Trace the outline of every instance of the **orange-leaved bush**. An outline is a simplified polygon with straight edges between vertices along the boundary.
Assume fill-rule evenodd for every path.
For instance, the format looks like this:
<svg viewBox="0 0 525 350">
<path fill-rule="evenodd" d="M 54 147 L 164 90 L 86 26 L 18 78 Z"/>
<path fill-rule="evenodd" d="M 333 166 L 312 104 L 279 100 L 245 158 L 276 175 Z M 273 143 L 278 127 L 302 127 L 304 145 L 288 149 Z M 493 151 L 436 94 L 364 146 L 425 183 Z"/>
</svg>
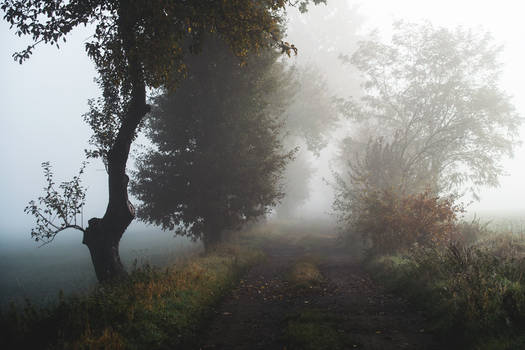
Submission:
<svg viewBox="0 0 525 350">
<path fill-rule="evenodd" d="M 459 238 L 459 233 L 456 225 L 459 217 L 464 211 L 462 206 L 454 203 L 454 197 L 440 197 L 428 190 L 414 194 L 400 194 L 391 190 L 369 190 L 361 194 L 359 209 L 349 227 L 352 234 L 360 234 L 369 246 L 369 253 L 376 254 L 384 254 L 393 253 L 408 249 L 415 244 L 422 245 L 445 245 Z"/>
</svg>

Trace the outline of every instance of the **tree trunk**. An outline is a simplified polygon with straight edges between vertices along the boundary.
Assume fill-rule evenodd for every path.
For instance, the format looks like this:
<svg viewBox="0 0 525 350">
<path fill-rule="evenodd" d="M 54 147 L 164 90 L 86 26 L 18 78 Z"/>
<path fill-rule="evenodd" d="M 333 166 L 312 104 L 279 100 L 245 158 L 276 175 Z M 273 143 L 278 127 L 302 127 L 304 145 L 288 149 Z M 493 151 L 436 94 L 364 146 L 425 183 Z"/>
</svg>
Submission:
<svg viewBox="0 0 525 350">
<path fill-rule="evenodd" d="M 204 236 L 202 240 L 204 247 L 205 253 L 208 254 L 211 252 L 213 252 L 218 245 L 221 241 L 220 233 L 216 232 L 208 235 L 208 234 Z"/>
<path fill-rule="evenodd" d="M 141 62 L 136 48 L 134 30 L 136 15 L 128 6 L 128 2 L 122 1 L 119 11 L 119 33 L 122 39 L 123 48 L 127 59 L 126 81 L 131 87 L 130 100 L 122 117 L 122 122 L 115 140 L 108 154 L 107 162 L 109 199 L 107 208 L 103 218 L 93 218 L 89 220 L 89 224 L 84 234 L 83 243 L 87 245 L 90 251 L 97 278 L 101 283 L 121 278 L 127 275 L 119 257 L 119 242 L 126 229 L 135 217 L 135 211 L 128 198 L 128 185 L 129 179 L 126 173 L 126 167 L 131 145 L 140 122 L 149 111 L 149 107 L 146 102 L 146 89 Z"/>
<path fill-rule="evenodd" d="M 117 137 L 116 141 L 108 157 L 108 178 L 109 200 L 105 215 L 101 218 L 93 218 L 89 220 L 84 236 L 83 243 L 88 246 L 97 278 L 100 283 L 123 278 L 126 274 L 119 255 L 119 243 L 125 231 L 135 216 L 135 211 L 128 198 L 127 186 L 129 179 L 125 172 L 126 164 L 132 139 L 136 128 L 124 127 L 129 119 L 125 119 Z M 146 114 L 146 109 L 140 109 L 142 115 L 139 120 Z M 130 115 L 138 113 L 128 113 Z"/>
<path fill-rule="evenodd" d="M 220 227 L 213 218 L 208 218 L 208 221 L 204 230 L 204 234 L 203 235 L 202 240 L 204 247 L 206 255 L 207 254 L 213 251 L 222 240 L 222 231 Z"/>
<path fill-rule="evenodd" d="M 94 218 L 89 220 L 89 225 L 85 232 L 83 242 L 88 246 L 97 278 L 99 282 L 107 282 L 117 280 L 123 278 L 127 275 L 119 255 L 119 240 L 113 238 L 115 237 L 122 236 L 123 232 L 110 232 L 110 228 L 105 228 L 101 219 Z"/>
</svg>

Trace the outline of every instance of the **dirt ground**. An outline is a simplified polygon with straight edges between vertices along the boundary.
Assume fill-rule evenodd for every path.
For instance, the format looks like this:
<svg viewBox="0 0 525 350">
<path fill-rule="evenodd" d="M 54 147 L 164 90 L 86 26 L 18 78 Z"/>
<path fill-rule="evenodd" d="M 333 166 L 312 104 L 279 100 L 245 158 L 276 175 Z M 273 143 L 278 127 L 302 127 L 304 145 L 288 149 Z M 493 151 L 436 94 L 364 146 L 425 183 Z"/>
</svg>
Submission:
<svg viewBox="0 0 525 350">
<path fill-rule="evenodd" d="M 321 238 L 283 239 L 270 240 L 263 246 L 267 260 L 251 269 L 232 292 L 214 311 L 215 315 L 199 340 L 201 349 L 401 349 L 442 349 L 427 330 L 425 317 L 401 298 L 385 293 L 382 287 L 373 282 L 357 261 L 342 248 L 334 235 Z M 296 286 L 290 279 L 290 272 L 298 261 L 314 261 L 322 276 L 318 283 Z"/>
</svg>

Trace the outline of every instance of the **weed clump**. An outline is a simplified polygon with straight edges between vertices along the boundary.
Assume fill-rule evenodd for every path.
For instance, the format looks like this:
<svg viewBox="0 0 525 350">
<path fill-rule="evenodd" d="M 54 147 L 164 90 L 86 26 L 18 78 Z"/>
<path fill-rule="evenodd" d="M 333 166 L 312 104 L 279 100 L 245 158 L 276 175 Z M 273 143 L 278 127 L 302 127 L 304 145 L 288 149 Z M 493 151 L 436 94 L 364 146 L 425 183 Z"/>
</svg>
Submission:
<svg viewBox="0 0 525 350">
<path fill-rule="evenodd" d="M 525 322 L 525 260 L 521 252 L 525 246 L 525 242 L 519 242 L 503 234 L 491 240 L 486 239 L 470 245 L 459 242 L 452 243 L 447 246 L 414 246 L 406 254 L 385 256 L 371 260 L 368 266 L 375 276 L 393 290 L 404 295 L 428 312 L 433 321 L 434 331 L 470 348 L 483 349 L 516 349 L 525 347 L 525 338 L 522 333 Z"/>
<path fill-rule="evenodd" d="M 305 256 L 294 263 L 291 268 L 286 277 L 289 282 L 291 287 L 298 289 L 302 289 L 311 288 L 320 284 L 324 279 L 318 267 L 318 264 L 315 258 L 311 257 Z"/>
</svg>

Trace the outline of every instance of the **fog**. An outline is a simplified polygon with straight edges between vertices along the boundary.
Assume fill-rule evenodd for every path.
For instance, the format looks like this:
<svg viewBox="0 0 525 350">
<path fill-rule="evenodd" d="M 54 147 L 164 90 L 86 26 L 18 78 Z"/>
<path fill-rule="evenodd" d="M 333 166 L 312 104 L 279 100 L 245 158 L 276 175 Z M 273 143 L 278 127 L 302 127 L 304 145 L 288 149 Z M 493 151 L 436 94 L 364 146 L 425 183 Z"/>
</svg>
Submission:
<svg viewBox="0 0 525 350">
<path fill-rule="evenodd" d="M 428 20 L 437 25 L 448 27 L 462 26 L 487 31 L 492 34 L 496 42 L 505 46 L 501 56 L 502 68 L 501 85 L 504 90 L 513 97 L 512 101 L 519 113 L 523 116 L 525 105 L 524 93 L 525 71 L 523 64 L 525 57 L 525 44 L 523 37 L 525 30 L 520 24 L 521 19 L 519 14 L 523 9 L 523 4 L 509 0 L 499 2 L 487 1 L 428 1 L 368 1 L 360 6 L 363 12 L 369 14 L 381 14 L 376 18 L 379 23 L 387 23 L 399 19 L 405 19 L 415 21 Z M 517 148 L 514 159 L 507 160 L 503 165 L 508 175 L 500 179 L 501 186 L 497 188 L 486 188 L 481 194 L 481 200 L 472 204 L 469 208 L 471 212 L 500 212 L 509 211 L 516 212 L 523 211 L 525 207 L 520 199 L 524 196 L 522 181 L 525 175 L 525 155 L 522 148 Z M 379 27 L 384 28 L 389 26 L 376 25 L 376 20 L 372 20 L 372 16 L 368 15 L 369 20 L 367 24 L 369 28 Z"/>
<path fill-rule="evenodd" d="M 28 44 L 27 38 L 16 38 L 5 22 L 1 22 L 0 37 L 4 53 L 0 59 L 2 86 L 0 97 L 3 108 L 1 115 L 4 133 L 0 140 L 2 148 L 1 156 L 2 172 L 0 214 L 0 228 L 3 239 L 11 235 L 26 239 L 33 219 L 22 212 L 28 201 L 39 194 L 43 185 L 40 163 L 49 159 L 55 168 L 57 179 L 67 179 L 75 173 L 80 165 L 91 132 L 80 116 L 87 112 L 87 100 L 100 94 L 94 81 L 95 72 L 92 64 L 85 55 L 83 45 L 89 34 L 89 29 L 78 29 L 60 49 L 41 45 L 29 61 L 22 65 L 12 61 L 11 54 Z M 492 33 L 496 42 L 504 44 L 502 86 L 513 98 L 513 103 L 520 112 L 524 110 L 525 62 L 525 30 L 521 25 L 522 6 L 519 2 L 461 1 L 371 1 L 361 2 L 332 0 L 327 6 L 322 5 L 311 9 L 309 13 L 302 17 L 295 9 L 290 10 L 288 40 L 300 48 L 300 55 L 291 59 L 301 64 L 314 63 L 325 75 L 335 96 L 343 94 L 345 84 L 355 90 L 356 83 L 350 74 L 341 74 L 337 62 L 339 53 L 351 54 L 352 42 L 344 39 L 344 33 L 363 35 L 376 28 L 388 36 L 393 21 L 403 19 L 414 21 L 428 20 L 435 24 L 450 27 L 458 26 L 479 27 Z M 520 200 L 525 194 L 522 180 L 525 176 L 525 160 L 521 147 L 514 158 L 505 162 L 505 170 L 509 175 L 501 178 L 499 188 L 485 189 L 481 194 L 481 199 L 469 208 L 474 211 L 511 210 L 515 211 L 525 209 L 525 204 Z M 322 195 L 330 192 L 322 179 L 330 177 L 329 164 L 336 146 L 330 145 L 319 158 L 312 156 L 312 162 L 318 170 L 310 186 L 312 191 L 309 202 L 304 205 L 305 212 L 327 213 L 332 199 Z M 89 165 L 85 180 L 89 188 L 84 217 L 100 216 L 106 201 L 106 179 L 102 163 L 95 161 Z M 333 19 L 344 19 L 342 13 L 358 15 L 341 24 Z M 322 38 L 330 41 L 322 47 Z"/>
<path fill-rule="evenodd" d="M 461 26 L 491 33 L 495 42 L 502 44 L 504 48 L 500 58 L 502 65 L 501 86 L 512 98 L 512 102 L 521 116 L 525 110 L 525 67 L 523 63 L 525 59 L 525 28 L 521 25 L 523 4 L 513 1 L 504 1 L 496 3 L 492 1 L 418 1 L 414 0 L 390 1 L 373 0 L 360 2 L 333 0 L 326 6 L 315 7 L 305 16 L 295 13 L 291 15 L 288 32 L 290 42 L 297 42 L 302 51 L 296 59 L 314 63 L 320 68 L 328 79 L 330 88 L 336 96 L 346 96 L 348 92 L 356 89 L 356 82 L 352 80 L 353 74 L 337 63 L 339 54 L 351 54 L 355 41 L 354 37 L 363 38 L 372 30 L 378 30 L 382 38 L 391 35 L 393 22 L 400 20 L 420 22 L 429 21 L 435 25 L 450 28 Z M 471 203 L 467 209 L 471 213 L 500 216 L 507 212 L 516 214 L 525 210 L 525 205 L 522 200 L 525 190 L 522 182 L 525 177 L 525 155 L 522 147 L 516 147 L 514 159 L 506 159 L 503 164 L 506 175 L 500 178 L 500 186 L 495 188 L 483 188 L 480 193 L 480 200 L 471 202 L 471 198 L 464 198 L 464 203 Z M 321 157 L 312 159 L 313 167 L 319 170 L 311 182 L 311 200 L 304 205 L 305 214 L 329 212 L 330 199 L 325 195 L 331 193 L 330 188 L 323 179 L 331 180 L 329 168 L 334 154 L 337 150 L 337 137 L 341 135 L 336 133 L 332 144 L 323 151 Z M 351 16 L 352 20 L 341 23 L 342 13 Z M 328 42 L 324 45 L 311 38 L 324 37 Z M 351 39 L 345 41 L 343 33 L 348 34 Z M 308 45 L 313 41 L 319 46 Z"/>
<path fill-rule="evenodd" d="M 76 173 L 84 156 L 91 130 L 80 117 L 88 111 L 87 100 L 101 94 L 93 80 L 97 73 L 85 53 L 84 44 L 90 34 L 90 27 L 77 29 L 59 49 L 41 44 L 30 59 L 21 66 L 13 60 L 10 54 L 27 46 L 30 40 L 16 37 L 3 20 L 0 24 L 0 43 L 3 49 L 0 58 L 0 74 L 2 81 L 0 96 L 2 131 L 0 142 L 1 179 L 0 184 L 0 243 L 2 258 L 10 258 L 19 249 L 41 256 L 51 251 L 58 252 L 74 244 L 85 262 L 89 258 L 87 249 L 81 245 L 81 233 L 69 230 L 62 232 L 55 247 L 45 246 L 35 253 L 37 244 L 31 241 L 30 234 L 34 219 L 22 212 L 29 201 L 40 196 L 44 183 L 40 162 L 51 161 L 57 181 L 69 179 Z M 328 0 L 328 5 L 313 7 L 304 16 L 295 9 L 289 9 L 287 40 L 299 48 L 298 56 L 282 58 L 291 66 L 314 66 L 325 81 L 327 98 L 359 96 L 360 90 L 355 70 L 341 62 L 339 55 L 352 55 L 358 41 L 377 29 L 380 36 L 386 38 L 391 35 L 393 22 L 399 20 L 420 22 L 426 20 L 437 26 L 452 28 L 458 25 L 491 32 L 495 42 L 504 44 L 501 87 L 513 97 L 512 101 L 520 115 L 525 116 L 525 28 L 523 24 L 523 5 L 517 1 L 442 0 L 436 1 L 403 0 L 397 1 L 380 0 L 358 1 Z M 338 170 L 336 161 L 342 138 L 348 134 L 347 125 L 341 120 L 320 133 L 324 144 L 317 153 L 308 151 L 303 139 L 296 142 L 304 153 L 300 158 L 312 169 L 303 202 L 297 204 L 289 218 L 294 220 L 315 219 L 332 220 L 333 184 L 333 172 Z M 468 206 L 469 213 L 500 214 L 507 212 L 519 213 L 525 209 L 525 154 L 522 148 L 516 148 L 515 157 L 504 161 L 505 176 L 500 178 L 500 186 L 496 188 L 482 188 L 479 200 Z M 107 203 L 107 176 L 101 160 L 90 161 L 83 180 L 88 189 L 83 215 L 85 219 L 102 215 Z M 145 249 L 159 249 L 172 240 L 172 234 L 134 220 L 123 240 L 123 250 L 133 251 L 138 246 L 146 244 Z M 305 167 L 298 166 L 299 171 L 289 176 L 307 176 Z M 133 237 L 141 234 L 148 235 L 132 245 Z M 188 244 L 181 241 L 173 246 Z M 137 144 L 146 142 L 142 137 Z M 133 159 L 128 163 L 133 168 Z"/>
</svg>

